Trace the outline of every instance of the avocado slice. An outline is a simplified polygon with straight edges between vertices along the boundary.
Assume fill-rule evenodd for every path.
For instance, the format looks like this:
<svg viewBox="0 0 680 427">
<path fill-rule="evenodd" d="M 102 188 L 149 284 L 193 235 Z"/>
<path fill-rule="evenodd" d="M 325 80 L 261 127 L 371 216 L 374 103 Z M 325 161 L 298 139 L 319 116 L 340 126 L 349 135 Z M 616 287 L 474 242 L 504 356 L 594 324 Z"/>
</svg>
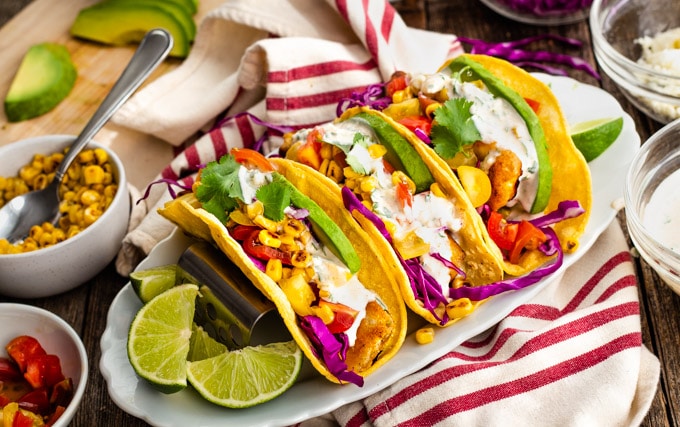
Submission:
<svg viewBox="0 0 680 427">
<path fill-rule="evenodd" d="M 125 45 L 129 43 L 139 43 L 148 31 L 155 28 L 164 28 L 172 35 L 174 43 L 169 55 L 173 57 L 183 58 L 188 55 L 190 44 L 189 35 L 185 32 L 184 27 L 175 16 L 156 4 L 131 2 L 106 2 L 81 9 L 70 29 L 71 35 L 97 42 L 113 45 Z"/>
<path fill-rule="evenodd" d="M 381 117 L 364 112 L 360 112 L 350 118 L 353 119 L 358 119 L 366 121 L 376 134 L 382 145 L 386 148 L 387 152 L 385 155 L 386 160 L 396 169 L 404 172 L 416 184 L 416 194 L 428 190 L 435 181 L 428 167 L 412 145 L 391 125 Z"/>
<path fill-rule="evenodd" d="M 10 86 L 4 102 L 6 116 L 10 122 L 18 122 L 39 116 L 51 110 L 63 100 L 71 92 L 77 77 L 77 71 L 65 46 L 59 44 L 46 42 L 31 46 L 26 53 Z"/>
<path fill-rule="evenodd" d="M 155 6 L 164 10 L 174 17 L 182 27 L 187 36 L 188 39 L 191 43 L 195 38 L 197 28 L 193 18 L 193 14 L 188 7 L 188 4 L 194 4 L 190 2 L 186 4 L 165 0 L 105 0 L 93 6 L 94 7 L 111 7 L 116 5 L 114 4 L 131 4 Z"/>
<path fill-rule="evenodd" d="M 544 132 L 537 115 L 522 96 L 502 82 L 502 80 L 494 75 L 480 64 L 469 57 L 460 56 L 450 62 L 449 67 L 453 72 L 462 72 L 460 77 L 466 81 L 481 80 L 491 93 L 506 100 L 513 106 L 523 119 L 534 142 L 539 166 L 537 194 L 531 209 L 531 213 L 540 213 L 546 208 L 552 191 L 552 169 L 547 150 L 547 142 Z"/>
<path fill-rule="evenodd" d="M 361 267 L 361 261 L 351 242 L 339 226 L 327 214 L 319 205 L 310 198 L 301 192 L 288 181 L 285 178 L 280 181 L 285 182 L 290 188 L 290 199 L 292 204 L 298 208 L 305 209 L 309 212 L 308 218 L 311 224 L 313 233 L 320 242 L 331 250 L 348 268 L 352 273 L 356 273 Z"/>
</svg>

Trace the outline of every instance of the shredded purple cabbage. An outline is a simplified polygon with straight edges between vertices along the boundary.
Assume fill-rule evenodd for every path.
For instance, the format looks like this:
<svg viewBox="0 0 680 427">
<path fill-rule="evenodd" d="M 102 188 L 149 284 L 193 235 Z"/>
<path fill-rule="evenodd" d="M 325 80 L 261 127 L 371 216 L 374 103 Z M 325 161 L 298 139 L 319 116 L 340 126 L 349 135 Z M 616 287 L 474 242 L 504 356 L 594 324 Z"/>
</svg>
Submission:
<svg viewBox="0 0 680 427">
<path fill-rule="evenodd" d="M 593 0 L 501 0 L 500 2 L 504 4 L 513 10 L 524 13 L 529 13 L 538 16 L 548 16 L 558 14 L 563 14 L 569 12 L 576 12 L 587 8 L 591 6 Z"/>
<path fill-rule="evenodd" d="M 306 219 L 309 215 L 309 211 L 307 209 L 301 208 L 296 208 L 292 206 L 289 206 L 283 209 L 285 214 L 294 218 L 300 220 Z"/>
<path fill-rule="evenodd" d="M 243 112 L 225 117 L 218 121 L 211 130 L 220 128 L 224 126 L 229 122 L 245 116 L 251 121 L 256 124 L 264 127 L 270 130 L 276 131 L 280 135 L 293 131 L 296 128 L 289 126 L 277 125 L 266 121 L 249 112 Z M 250 148 L 256 151 L 260 152 L 265 140 L 269 137 L 268 132 L 264 132 L 254 143 Z"/>
<path fill-rule="evenodd" d="M 431 140 L 429 136 L 421 129 L 419 128 L 415 128 L 414 133 L 420 140 L 429 145 L 431 145 Z"/>
<path fill-rule="evenodd" d="M 431 256 L 444 264 L 447 268 L 452 269 L 456 271 L 458 275 L 462 276 L 462 278 L 466 278 L 466 273 L 452 262 L 449 260 L 443 257 L 441 254 L 437 253 L 432 253 Z"/>
<path fill-rule="evenodd" d="M 462 287 L 450 290 L 450 296 L 452 299 L 467 298 L 474 301 L 482 300 L 508 291 L 517 290 L 527 287 L 536 283 L 546 276 L 552 274 L 560 268 L 563 262 L 563 253 L 557 236 L 552 228 L 547 227 L 541 230 L 548 236 L 548 240 L 553 241 L 548 245 L 556 250 L 557 255 L 554 259 L 540 267 L 523 276 L 500 281 L 488 285 L 476 287 Z"/>
<path fill-rule="evenodd" d="M 600 76 L 597 72 L 588 62 L 581 58 L 564 54 L 546 51 L 531 51 L 517 48 L 539 40 L 548 39 L 560 42 L 575 47 L 582 47 L 582 42 L 578 40 L 551 34 L 546 34 L 537 36 L 525 38 L 517 40 L 497 43 L 486 42 L 478 39 L 463 37 L 457 37 L 460 41 L 471 45 L 470 53 L 475 54 L 482 54 L 496 57 L 504 59 L 518 66 L 534 66 L 552 74 L 564 75 L 565 74 L 562 70 L 542 64 L 546 62 L 566 65 L 578 70 L 584 71 L 595 78 L 599 80 Z"/>
<path fill-rule="evenodd" d="M 362 377 L 354 372 L 347 370 L 347 366 L 345 362 L 346 352 L 348 345 L 346 334 L 339 334 L 335 335 L 331 333 L 321 319 L 315 316 L 305 316 L 300 318 L 300 326 L 311 341 L 313 349 L 317 356 L 321 358 L 331 372 L 338 380 L 352 383 L 360 387 L 363 386 L 364 381 Z"/>
<path fill-rule="evenodd" d="M 336 114 L 339 118 L 347 109 L 360 106 L 367 106 L 375 110 L 382 110 L 392 103 L 391 98 L 384 95 L 384 83 L 376 83 L 367 86 L 363 92 L 357 92 L 353 91 L 349 97 L 341 99 L 336 108 Z"/>
<path fill-rule="evenodd" d="M 171 197 L 174 199 L 177 197 L 177 194 L 173 188 L 173 186 L 178 187 L 183 191 L 192 191 L 192 185 L 183 183 L 178 180 L 171 179 L 167 178 L 162 178 L 148 184 L 142 197 L 136 201 L 136 205 L 148 198 L 152 187 L 157 184 L 166 184 Z"/>
<path fill-rule="evenodd" d="M 567 200 L 559 203 L 557 209 L 539 217 L 529 220 L 533 225 L 539 228 L 543 228 L 549 225 L 568 219 L 577 217 L 584 213 L 585 211 L 577 200 Z"/>
</svg>

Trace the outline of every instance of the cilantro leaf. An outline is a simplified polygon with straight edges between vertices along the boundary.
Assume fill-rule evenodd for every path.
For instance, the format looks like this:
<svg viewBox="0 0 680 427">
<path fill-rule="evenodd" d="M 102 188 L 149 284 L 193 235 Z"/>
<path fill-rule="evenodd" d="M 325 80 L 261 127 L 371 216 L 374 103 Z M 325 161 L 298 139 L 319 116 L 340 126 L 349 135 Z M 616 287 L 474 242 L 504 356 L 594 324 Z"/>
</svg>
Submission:
<svg viewBox="0 0 680 427">
<path fill-rule="evenodd" d="M 290 186 L 283 182 L 284 178 L 278 174 L 274 174 L 274 179 L 272 182 L 262 186 L 256 191 L 256 198 L 264 204 L 264 211 L 263 215 L 267 218 L 276 221 L 281 221 L 284 217 L 284 209 L 290 205 Z"/>
<path fill-rule="evenodd" d="M 435 150 L 442 158 L 447 159 L 452 158 L 465 146 L 473 143 L 482 138 L 474 123 L 470 112 L 471 102 L 463 98 L 454 98 L 445 102 L 442 107 L 435 110 L 435 120 L 431 132 L 431 139 Z"/>
<path fill-rule="evenodd" d="M 196 197 L 201 203 L 203 208 L 218 218 L 221 222 L 226 223 L 228 219 L 228 213 L 238 207 L 238 199 L 242 199 L 242 192 L 238 175 L 240 166 L 231 155 L 226 155 L 217 161 L 213 161 L 207 164 L 201 172 L 200 186 L 199 184 L 196 190 Z"/>
</svg>

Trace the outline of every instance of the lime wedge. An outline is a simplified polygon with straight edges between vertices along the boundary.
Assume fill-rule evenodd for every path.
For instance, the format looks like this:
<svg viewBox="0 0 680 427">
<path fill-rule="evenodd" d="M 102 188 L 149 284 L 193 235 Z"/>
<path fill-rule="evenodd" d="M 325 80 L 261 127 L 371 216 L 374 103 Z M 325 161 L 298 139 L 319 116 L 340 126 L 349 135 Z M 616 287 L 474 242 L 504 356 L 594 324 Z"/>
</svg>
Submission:
<svg viewBox="0 0 680 427">
<path fill-rule="evenodd" d="M 576 147 L 584 156 L 588 163 L 600 155 L 617 139 L 623 128 L 623 117 L 616 118 L 604 118 L 586 121 L 575 124 L 571 129 L 571 137 Z"/>
<path fill-rule="evenodd" d="M 185 284 L 171 288 L 152 299 L 142 307 L 134 317 L 128 333 L 127 350 L 129 360 L 134 370 L 139 376 L 164 393 L 174 393 L 187 387 L 186 369 L 196 298 L 199 294 L 197 285 L 191 284 Z"/>
<path fill-rule="evenodd" d="M 242 349 L 226 352 L 214 357 L 198 361 L 188 362 L 187 375 L 190 384 L 207 400 L 218 405 L 233 408 L 245 408 L 268 401 L 280 395 L 292 386 L 297 378 L 302 364 L 302 352 L 294 341 L 275 343 L 258 346 L 246 347 Z"/>
<path fill-rule="evenodd" d="M 200 326 L 193 324 L 192 329 L 192 333 L 190 341 L 190 350 L 187 359 L 190 361 L 196 361 L 205 359 L 219 355 L 227 351 L 227 347 L 214 339 Z"/>
<path fill-rule="evenodd" d="M 134 291 L 143 303 L 149 302 L 154 297 L 169 289 L 175 285 L 176 281 L 176 264 L 170 264 L 143 270 L 135 271 L 130 274 L 130 281 Z"/>
</svg>

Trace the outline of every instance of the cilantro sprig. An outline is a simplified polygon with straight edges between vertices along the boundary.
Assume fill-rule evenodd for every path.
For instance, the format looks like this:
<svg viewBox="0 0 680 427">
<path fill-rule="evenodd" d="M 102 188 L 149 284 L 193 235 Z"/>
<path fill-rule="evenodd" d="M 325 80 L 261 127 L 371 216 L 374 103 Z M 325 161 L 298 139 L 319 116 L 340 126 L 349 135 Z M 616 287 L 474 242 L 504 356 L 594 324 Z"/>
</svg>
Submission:
<svg viewBox="0 0 680 427">
<path fill-rule="evenodd" d="M 196 190 L 196 197 L 201 203 L 203 208 L 215 216 L 223 223 L 227 223 L 229 213 L 239 207 L 239 202 L 243 202 L 243 193 L 239 177 L 239 170 L 242 166 L 230 155 L 225 155 L 217 161 L 209 162 L 201 172 L 200 184 Z M 285 178 L 274 172 L 272 181 L 258 188 L 255 194 L 257 199 L 264 204 L 264 216 L 271 220 L 278 221 L 282 220 L 284 216 L 284 209 L 291 204 L 290 187 L 286 185 Z"/>
<path fill-rule="evenodd" d="M 435 119 L 432 127 L 430 136 L 435 150 L 442 158 L 447 159 L 452 158 L 466 146 L 472 144 L 482 138 L 472 119 L 472 115 L 470 112 L 471 102 L 463 98 L 452 98 L 445 102 L 442 107 L 435 110 Z"/>
</svg>

